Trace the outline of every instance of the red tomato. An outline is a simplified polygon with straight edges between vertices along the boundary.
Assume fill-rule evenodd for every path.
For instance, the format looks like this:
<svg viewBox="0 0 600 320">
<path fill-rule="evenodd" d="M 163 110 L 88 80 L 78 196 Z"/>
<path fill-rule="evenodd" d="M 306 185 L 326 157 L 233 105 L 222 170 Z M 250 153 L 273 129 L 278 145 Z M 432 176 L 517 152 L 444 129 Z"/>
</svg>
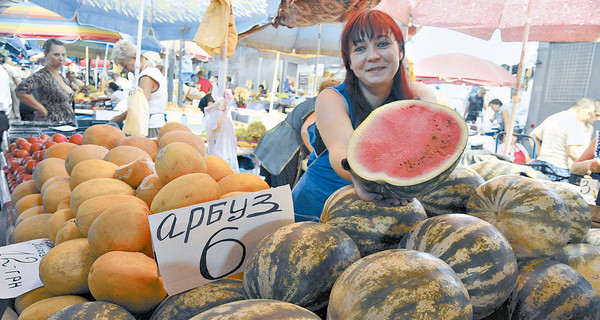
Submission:
<svg viewBox="0 0 600 320">
<path fill-rule="evenodd" d="M 36 137 L 32 136 L 31 136 L 27 138 L 27 141 L 32 144 L 34 143 L 38 143 L 40 139 Z"/>
<path fill-rule="evenodd" d="M 46 150 L 41 150 L 33 152 L 32 157 L 33 160 L 39 161 L 43 160 L 43 152 Z"/>
<path fill-rule="evenodd" d="M 42 134 L 40 137 L 41 140 L 44 141 L 50 141 L 51 139 L 51 137 L 50 136 L 46 134 Z"/>
<path fill-rule="evenodd" d="M 29 149 L 30 154 L 35 152 L 43 149 L 43 144 L 39 143 L 32 143 Z"/>
<path fill-rule="evenodd" d="M 33 173 L 33 169 L 34 170 L 38 163 L 38 162 L 34 160 L 31 160 L 27 162 L 25 166 L 25 172 L 29 173 L 29 174 Z"/>
<path fill-rule="evenodd" d="M 68 140 L 68 138 L 64 135 L 59 133 L 52 135 L 52 141 L 59 143 L 63 142 L 67 142 Z"/>
<path fill-rule="evenodd" d="M 18 183 L 22 183 L 26 181 L 28 181 L 32 179 L 32 175 L 30 174 L 22 174 L 19 179 L 18 182 Z"/>
<path fill-rule="evenodd" d="M 24 157 L 29 155 L 29 152 L 27 150 L 23 149 L 21 150 L 15 150 L 17 151 L 15 155 L 15 157 L 20 158 L 24 158 Z"/>
<path fill-rule="evenodd" d="M 74 134 L 69 138 L 69 142 L 79 145 L 82 145 L 82 135 L 80 134 Z"/>
<path fill-rule="evenodd" d="M 56 144 L 57 144 L 56 142 L 52 141 L 48 141 L 44 143 L 44 148 L 47 149 Z"/>
<path fill-rule="evenodd" d="M 8 150 L 12 152 L 12 150 L 16 149 L 17 147 L 16 143 L 14 142 L 10 144 L 9 143 Z"/>
<path fill-rule="evenodd" d="M 24 143 L 27 143 L 27 140 L 23 138 L 17 138 L 15 139 L 15 143 L 18 147 L 19 146 Z"/>
<path fill-rule="evenodd" d="M 13 172 L 20 166 L 20 161 L 16 160 L 11 160 L 8 164 L 10 171 Z"/>
<path fill-rule="evenodd" d="M 29 152 L 29 151 L 31 147 L 31 143 L 30 143 L 26 141 L 27 142 L 23 142 L 20 146 L 19 145 L 20 149 L 25 150 Z"/>
</svg>

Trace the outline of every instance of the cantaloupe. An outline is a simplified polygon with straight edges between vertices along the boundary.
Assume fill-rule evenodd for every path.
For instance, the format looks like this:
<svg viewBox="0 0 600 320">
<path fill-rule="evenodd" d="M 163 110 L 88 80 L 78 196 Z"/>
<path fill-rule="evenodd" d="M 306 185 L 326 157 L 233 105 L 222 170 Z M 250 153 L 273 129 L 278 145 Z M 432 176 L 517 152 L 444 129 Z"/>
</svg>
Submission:
<svg viewBox="0 0 600 320">
<path fill-rule="evenodd" d="M 71 172 L 70 187 L 72 191 L 77 186 L 82 182 L 98 178 L 114 178 L 114 171 L 118 166 L 110 162 L 104 160 L 96 159 L 92 159 L 86 160 L 80 162 L 74 166 Z"/>
<path fill-rule="evenodd" d="M 180 208 L 200 203 L 218 199 L 220 194 L 218 183 L 207 174 L 203 173 L 192 173 L 177 178 L 165 185 L 155 196 L 150 207 L 151 213 L 157 213 L 173 209 Z"/>
<path fill-rule="evenodd" d="M 63 143 L 58 143 L 45 150 L 44 154 L 43 159 L 54 158 L 66 159 L 67 156 L 70 151 L 74 148 L 78 146 L 77 144 L 66 142 L 61 142 Z"/>
<path fill-rule="evenodd" d="M 19 314 L 21 314 L 25 308 L 38 301 L 51 297 L 56 296 L 49 292 L 44 286 L 34 289 L 16 297 L 15 302 L 15 311 Z"/>
<path fill-rule="evenodd" d="M 145 205 L 144 201 L 132 195 L 108 195 L 104 196 L 99 196 L 88 200 L 81 204 L 81 205 L 76 213 L 76 223 L 81 233 L 87 237 L 89 229 L 96 218 L 105 210 L 115 205 L 128 202 L 133 202 Z"/>
<path fill-rule="evenodd" d="M 118 146 L 119 142 L 126 137 L 122 131 L 116 127 L 109 125 L 101 124 L 97 124 L 89 127 L 84 131 L 82 139 L 82 144 L 90 144 L 102 146 L 111 149 Z"/>
<path fill-rule="evenodd" d="M 105 156 L 109 151 L 106 147 L 95 145 L 83 145 L 75 148 L 69 152 L 65 161 L 65 167 L 68 174 L 70 175 L 72 170 L 78 163 L 86 160 L 95 159 L 103 160 Z"/>
<path fill-rule="evenodd" d="M 73 239 L 86 238 L 81 233 L 78 228 L 76 224 L 75 217 L 64 222 L 63 224 L 57 232 L 55 242 L 56 245 Z"/>
<path fill-rule="evenodd" d="M 57 208 L 56 210 L 58 211 L 60 210 L 69 208 L 70 210 L 70 197 L 64 199 L 58 203 Z"/>
<path fill-rule="evenodd" d="M 19 224 L 24 220 L 32 216 L 43 213 L 47 213 L 46 209 L 42 206 L 36 206 L 30 208 L 19 214 L 15 222 L 15 226 Z"/>
<path fill-rule="evenodd" d="M 126 183 L 117 179 L 105 178 L 98 178 L 83 182 L 72 190 L 70 201 L 72 210 L 76 212 L 82 203 L 87 200 L 98 196 L 109 195 L 134 195 L 135 191 Z"/>
<path fill-rule="evenodd" d="M 19 243 L 22 242 L 36 239 L 47 238 L 47 225 L 52 215 L 48 213 L 42 213 L 30 217 L 24 220 L 16 226 L 12 233 L 13 238 L 15 243 Z"/>
<path fill-rule="evenodd" d="M 56 182 L 65 180 L 69 181 L 71 177 L 67 176 L 56 176 L 58 177 L 53 177 L 47 180 L 46 181 L 42 186 L 40 193 L 43 194 L 46 189 L 52 184 Z"/>
<path fill-rule="evenodd" d="M 146 157 L 150 158 L 150 155 L 145 151 L 137 147 L 124 145 L 122 146 L 118 146 L 112 149 L 108 152 L 104 158 L 104 160 L 115 164 L 118 166 L 121 166 L 130 163 L 134 161 L 140 157 Z"/>
<path fill-rule="evenodd" d="M 132 146 L 137 147 L 145 151 L 149 154 L 153 161 L 155 160 L 158 152 L 158 147 L 156 142 L 146 137 L 138 136 L 129 136 L 124 139 L 120 142 L 119 146 Z"/>
<path fill-rule="evenodd" d="M 157 135 L 157 140 L 158 140 L 165 134 L 171 131 L 184 131 L 191 132 L 191 129 L 185 125 L 181 123 L 175 122 L 169 122 L 162 126 L 159 130 L 158 137 Z"/>
<path fill-rule="evenodd" d="M 57 181 L 47 187 L 42 194 L 42 203 L 43 205 L 49 213 L 54 213 L 57 208 L 59 203 L 63 200 L 70 197 L 71 193 L 70 184 L 70 180 L 60 180 L 62 181 Z"/>
<path fill-rule="evenodd" d="M 66 221 L 70 220 L 76 217 L 73 212 L 70 208 L 67 208 L 56 211 L 49 220 L 47 227 L 48 236 L 51 240 L 55 241 L 58 232 Z"/>
<path fill-rule="evenodd" d="M 258 176 L 251 173 L 244 172 L 242 173 L 237 173 L 228 175 L 219 180 L 219 187 L 222 194 L 224 194 L 236 191 L 253 192 L 264 190 L 270 188 L 268 184 L 264 180 Z"/>
<path fill-rule="evenodd" d="M 14 208 L 17 214 L 18 215 L 30 208 L 38 206 L 43 205 L 42 200 L 42 195 L 36 193 L 34 194 L 27 195 L 23 197 L 15 204 L 14 203 Z"/>
<path fill-rule="evenodd" d="M 41 190 L 43 184 L 49 179 L 53 177 L 62 176 L 68 176 L 68 173 L 65 168 L 65 160 L 57 158 L 49 158 L 39 162 L 34 171 L 32 177 L 33 180 L 37 189 Z"/>
<path fill-rule="evenodd" d="M 217 182 L 226 176 L 235 173 L 231 165 L 221 158 L 213 155 L 209 155 L 204 158 L 206 163 L 207 169 L 206 173 L 210 175 Z"/>
<path fill-rule="evenodd" d="M 174 130 L 164 134 L 158 140 L 158 144 L 159 150 L 170 144 L 174 142 L 180 142 L 185 143 L 195 148 L 202 156 L 206 156 L 206 147 L 202 138 L 198 136 L 191 132 L 178 130 Z"/>
<path fill-rule="evenodd" d="M 136 189 L 136 196 L 144 201 L 149 208 L 154 198 L 159 191 L 166 184 L 156 174 L 152 174 L 143 179 L 139 186 Z"/>
<path fill-rule="evenodd" d="M 115 178 L 125 182 L 133 188 L 137 188 L 141 183 L 147 176 L 155 174 L 155 168 L 154 163 L 149 156 L 142 156 L 129 163 L 120 166 L 115 169 Z"/>
<path fill-rule="evenodd" d="M 13 207 L 21 198 L 27 195 L 33 194 L 35 193 L 39 193 L 39 190 L 36 188 L 35 183 L 33 180 L 29 180 L 21 183 L 15 187 L 11 194 L 11 198 L 10 200 Z"/>
<path fill-rule="evenodd" d="M 156 174 L 166 183 L 171 181 L 178 177 L 192 173 L 205 173 L 207 169 L 203 156 L 194 148 L 182 142 L 173 142 L 159 150 L 155 163 Z"/>
</svg>

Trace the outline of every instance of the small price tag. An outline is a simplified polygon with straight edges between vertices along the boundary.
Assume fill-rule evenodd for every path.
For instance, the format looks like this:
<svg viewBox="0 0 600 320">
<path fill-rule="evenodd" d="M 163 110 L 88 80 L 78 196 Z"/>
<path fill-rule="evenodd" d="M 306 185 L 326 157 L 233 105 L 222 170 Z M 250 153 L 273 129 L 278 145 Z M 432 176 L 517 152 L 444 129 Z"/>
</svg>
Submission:
<svg viewBox="0 0 600 320">
<path fill-rule="evenodd" d="M 290 187 L 286 185 L 276 188 L 208 202 L 155 214 L 148 216 L 151 232 L 153 248 L 165 289 L 170 296 L 228 276 L 243 272 L 246 261 L 252 254 L 258 243 L 266 236 L 283 226 L 294 222 L 293 206 Z"/>
<path fill-rule="evenodd" d="M 597 180 L 583 178 L 585 179 L 581 179 L 580 184 L 580 193 L 584 195 L 590 195 L 594 197 L 596 197 L 600 188 L 600 182 Z"/>
<path fill-rule="evenodd" d="M 55 245 L 50 239 L 37 239 L 11 245 L 0 247 L 0 271 L 1 275 L 0 282 L 0 298 L 5 299 L 13 298 L 39 287 L 43 285 L 39 277 L 39 266 L 41 258 Z"/>
</svg>

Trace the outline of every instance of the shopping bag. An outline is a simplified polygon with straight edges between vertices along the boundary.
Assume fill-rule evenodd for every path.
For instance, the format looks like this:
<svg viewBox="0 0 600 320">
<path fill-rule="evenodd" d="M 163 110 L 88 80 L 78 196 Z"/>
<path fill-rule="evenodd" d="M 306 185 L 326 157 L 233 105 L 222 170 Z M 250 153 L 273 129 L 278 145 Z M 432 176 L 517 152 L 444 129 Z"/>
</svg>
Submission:
<svg viewBox="0 0 600 320">
<path fill-rule="evenodd" d="M 210 106 L 205 108 L 206 120 L 206 127 L 208 147 L 208 154 L 216 156 L 221 158 L 228 162 L 235 171 L 239 172 L 237 157 L 237 141 L 233 122 L 229 108 L 228 101 L 222 98 Z"/>
<path fill-rule="evenodd" d="M 125 134 L 139 136 L 147 136 L 148 134 L 149 119 L 150 113 L 149 109 L 149 104 L 144 94 L 142 89 L 138 87 L 132 95 L 128 98 L 127 115 L 122 130 Z"/>
</svg>

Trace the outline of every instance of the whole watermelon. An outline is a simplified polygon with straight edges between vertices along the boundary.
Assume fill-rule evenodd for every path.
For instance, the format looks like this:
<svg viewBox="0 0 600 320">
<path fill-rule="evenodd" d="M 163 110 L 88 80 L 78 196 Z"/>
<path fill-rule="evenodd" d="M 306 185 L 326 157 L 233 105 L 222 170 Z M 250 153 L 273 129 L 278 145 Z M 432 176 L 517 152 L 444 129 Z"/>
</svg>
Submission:
<svg viewBox="0 0 600 320">
<path fill-rule="evenodd" d="M 591 228 L 585 235 L 583 239 L 581 240 L 585 243 L 587 243 L 598 246 L 600 247 L 600 228 Z"/>
<path fill-rule="evenodd" d="M 566 204 L 569 210 L 571 224 L 570 241 L 572 243 L 577 243 L 581 242 L 588 231 L 591 227 L 592 221 L 592 214 L 589 205 L 585 199 L 574 189 L 568 183 L 548 181 L 542 181 L 547 185 L 555 191 L 556 191 Z"/>
<path fill-rule="evenodd" d="M 325 313 L 328 301 L 329 294 L 337 277 L 351 264 L 360 258 L 359 249 L 351 238 L 338 228 L 327 224 L 311 222 L 301 222 L 284 226 L 266 237 L 259 243 L 245 266 L 243 283 L 245 296 L 250 299 L 270 299 L 286 301 L 306 308 L 320 315 Z"/>
<path fill-rule="evenodd" d="M 461 115 L 452 109 L 442 105 L 418 100 L 403 100 L 389 103 L 375 109 L 353 132 L 349 140 L 347 150 L 347 161 L 353 176 L 360 181 L 367 191 L 382 195 L 386 198 L 411 198 L 420 196 L 428 192 L 449 175 L 459 162 L 468 140 L 468 129 Z"/>
<path fill-rule="evenodd" d="M 327 320 L 352 320 L 375 319 L 379 320 L 406 319 L 472 319 L 472 307 L 467 290 L 454 271 L 444 262 L 431 254 L 412 250 L 395 249 L 379 252 L 362 258 L 346 269 L 336 282 L 331 292 L 327 314 Z"/>
<path fill-rule="evenodd" d="M 319 320 L 322 319 L 310 311 L 297 305 L 282 301 L 263 299 L 250 299 L 246 300 L 232 302 L 215 307 L 193 317 L 189 320 Z"/>
<path fill-rule="evenodd" d="M 552 259 L 569 265 L 579 273 L 589 282 L 600 296 L 600 247 L 589 244 L 568 244 Z"/>
<path fill-rule="evenodd" d="M 493 226 L 484 220 L 464 214 L 448 214 L 427 219 L 419 223 L 403 237 L 400 247 L 429 253 L 439 258 L 448 264 L 456 273 L 468 291 L 473 307 L 473 319 L 481 319 L 493 313 L 510 295 L 516 283 L 518 265 L 509 241 Z"/>
<path fill-rule="evenodd" d="M 433 190 L 419 197 L 418 199 L 424 207 L 426 212 L 429 217 L 454 213 L 466 213 L 466 208 L 469 197 L 475 192 L 476 188 L 485 182 L 485 181 L 476 171 L 469 167 L 464 165 L 458 165 L 446 179 L 438 184 Z"/>
<path fill-rule="evenodd" d="M 474 163 L 469 166 L 474 170 L 486 181 L 490 180 L 496 177 L 504 175 L 509 175 L 513 173 L 513 168 L 511 163 L 507 161 L 495 160 L 490 160 Z"/>
<path fill-rule="evenodd" d="M 376 206 L 373 202 L 360 199 L 356 193 L 352 184 L 339 189 L 330 196 L 326 202 L 321 217 L 321 221 L 339 228 L 351 237 L 359 248 L 362 256 L 389 249 L 396 248 L 402 237 L 406 233 L 417 223 L 425 219 L 427 214 L 417 199 L 405 206 L 393 207 Z"/>
<path fill-rule="evenodd" d="M 533 259 L 519 263 L 519 275 L 516 287 L 509 298 L 511 319 L 560 319 L 595 320 L 600 319 L 600 298 L 589 282 L 584 279 L 580 274 L 568 265 L 556 261 L 545 259 Z"/>
<path fill-rule="evenodd" d="M 174 319 L 188 319 L 214 307 L 231 302 L 245 299 L 243 292 L 243 285 L 242 281 L 236 280 L 219 280 L 168 297 L 162 301 L 152 314 L 151 320 Z"/>
<path fill-rule="evenodd" d="M 135 317 L 124 308 L 116 304 L 99 301 L 94 301 L 90 302 L 86 302 L 80 303 L 66 307 L 56 312 L 45 320 L 72 320 L 76 319 L 81 320 L 135 320 Z"/>
<path fill-rule="evenodd" d="M 476 193 L 472 195 L 467 204 L 467 213 L 487 221 L 500 230 L 510 243 L 517 259 L 551 257 L 555 255 L 570 239 L 570 218 L 568 209 L 564 202 L 554 190 L 537 180 L 517 175 L 505 175 L 491 179 L 477 188 Z"/>
</svg>

